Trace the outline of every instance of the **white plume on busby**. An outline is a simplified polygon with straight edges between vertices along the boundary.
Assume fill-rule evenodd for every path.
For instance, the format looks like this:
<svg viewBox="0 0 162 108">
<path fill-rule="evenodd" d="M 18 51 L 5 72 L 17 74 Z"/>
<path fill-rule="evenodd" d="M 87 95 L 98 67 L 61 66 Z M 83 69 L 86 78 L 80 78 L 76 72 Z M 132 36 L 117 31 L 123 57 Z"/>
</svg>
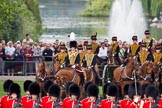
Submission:
<svg viewBox="0 0 162 108">
<path fill-rule="evenodd" d="M 76 33 L 72 32 L 70 34 L 70 41 L 75 41 L 75 34 Z"/>
</svg>

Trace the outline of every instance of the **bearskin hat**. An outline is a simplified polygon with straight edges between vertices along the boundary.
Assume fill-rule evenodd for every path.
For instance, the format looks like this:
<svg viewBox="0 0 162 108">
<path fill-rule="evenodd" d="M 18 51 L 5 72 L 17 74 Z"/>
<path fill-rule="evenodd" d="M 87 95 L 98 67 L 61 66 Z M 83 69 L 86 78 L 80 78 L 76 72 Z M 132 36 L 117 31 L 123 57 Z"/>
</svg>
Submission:
<svg viewBox="0 0 162 108">
<path fill-rule="evenodd" d="M 111 83 L 106 83 L 103 88 L 103 93 L 106 94 L 107 93 L 107 89 L 110 84 Z"/>
<path fill-rule="evenodd" d="M 78 85 L 74 83 L 75 84 L 71 84 L 69 87 L 68 92 L 69 90 L 69 95 L 72 96 L 70 95 L 74 95 L 78 96 L 79 99 L 80 93 L 80 89 Z"/>
<path fill-rule="evenodd" d="M 78 45 L 77 49 L 79 50 L 83 50 L 83 49 L 82 45 Z"/>
<path fill-rule="evenodd" d="M 113 84 L 110 84 L 107 89 L 107 93 L 109 96 L 113 96 L 118 97 L 119 93 L 119 87 L 118 89 L 117 85 Z"/>
<path fill-rule="evenodd" d="M 137 36 L 134 36 L 133 35 L 132 40 L 136 40 L 137 42 Z"/>
<path fill-rule="evenodd" d="M 12 83 L 9 88 L 10 92 L 10 96 L 12 93 L 16 93 L 18 98 L 20 97 L 21 93 L 20 86 L 16 83 Z"/>
<path fill-rule="evenodd" d="M 162 94 L 162 83 L 160 83 L 159 86 L 159 94 Z"/>
<path fill-rule="evenodd" d="M 75 47 L 76 49 L 77 45 L 77 41 L 70 41 L 70 48 Z"/>
<path fill-rule="evenodd" d="M 53 84 L 49 87 L 48 94 L 49 92 L 49 96 L 53 96 L 58 98 L 60 95 L 60 88 L 57 84 Z"/>
<path fill-rule="evenodd" d="M 87 45 L 87 50 L 92 50 L 92 45 L 90 44 Z"/>
<path fill-rule="evenodd" d="M 156 87 L 152 85 L 148 85 L 146 88 L 146 96 L 149 97 L 149 96 L 154 98 L 155 99 L 156 99 L 158 95 L 158 91 Z"/>
<path fill-rule="evenodd" d="M 53 83 L 51 80 L 48 80 L 44 82 L 43 88 L 46 94 L 48 92 L 49 88 Z"/>
<path fill-rule="evenodd" d="M 29 91 L 31 95 L 39 95 L 40 91 L 40 87 L 38 83 L 31 83 L 29 87 Z"/>
<path fill-rule="evenodd" d="M 7 80 L 3 83 L 3 88 L 5 92 L 9 92 L 9 88 L 10 86 L 13 82 L 13 81 L 9 79 Z"/>
<path fill-rule="evenodd" d="M 115 36 L 113 36 L 112 39 L 112 41 L 117 41 L 117 37 Z"/>
<path fill-rule="evenodd" d="M 61 44 L 63 45 L 60 45 L 60 49 L 63 50 L 67 49 L 66 48 L 65 44 Z"/>
<path fill-rule="evenodd" d="M 94 84 L 90 81 L 88 81 L 84 86 L 84 91 L 87 93 L 88 92 L 87 89 L 89 86 L 89 85 Z"/>
<path fill-rule="evenodd" d="M 91 40 L 97 40 L 97 32 L 96 34 L 92 34 L 91 36 Z"/>
<path fill-rule="evenodd" d="M 144 33 L 145 35 L 149 35 L 150 33 L 149 29 L 148 31 L 147 29 Z"/>
<path fill-rule="evenodd" d="M 23 83 L 23 87 L 25 92 L 28 91 L 29 91 L 29 85 L 33 82 L 31 80 L 27 80 Z"/>
<path fill-rule="evenodd" d="M 124 87 L 124 95 L 128 95 L 129 84 L 126 84 Z"/>
<path fill-rule="evenodd" d="M 68 91 L 71 84 L 74 84 L 74 82 L 67 82 L 66 85 L 65 89 L 67 94 L 68 93 L 70 92 Z"/>
<path fill-rule="evenodd" d="M 89 96 L 93 96 L 98 97 L 99 91 L 99 89 L 97 85 L 95 84 L 90 84 L 87 89 L 88 95 Z"/>
<path fill-rule="evenodd" d="M 147 93 L 145 92 L 147 87 L 149 84 L 148 83 L 144 83 L 143 85 L 142 83 L 142 96 L 145 94 Z"/>
<path fill-rule="evenodd" d="M 141 91 L 141 86 L 139 82 L 136 82 L 136 85 L 135 84 L 135 82 L 133 82 L 129 85 L 128 94 L 131 99 L 133 99 L 133 95 L 134 97 L 136 94 L 136 92 L 135 85 L 137 88 L 137 95 L 142 95 L 141 94 L 142 90 Z"/>
</svg>

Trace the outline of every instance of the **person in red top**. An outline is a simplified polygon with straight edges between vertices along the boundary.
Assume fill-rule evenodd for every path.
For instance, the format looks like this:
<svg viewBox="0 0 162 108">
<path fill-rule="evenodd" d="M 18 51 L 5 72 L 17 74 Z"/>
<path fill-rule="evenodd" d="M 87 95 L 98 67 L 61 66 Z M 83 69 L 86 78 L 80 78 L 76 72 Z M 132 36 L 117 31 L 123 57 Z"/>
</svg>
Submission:
<svg viewBox="0 0 162 108">
<path fill-rule="evenodd" d="M 31 99 L 29 91 L 29 85 L 33 82 L 30 80 L 26 80 L 23 85 L 24 90 L 26 94 L 26 96 L 23 96 L 21 99 L 21 104 L 23 108 L 27 108 L 26 105 L 27 107 L 26 103 L 27 105 L 30 99 Z"/>
<path fill-rule="evenodd" d="M 119 93 L 119 89 L 118 89 L 117 85 L 116 85 L 112 83 L 113 84 L 110 84 L 107 88 L 107 93 L 109 97 L 109 100 L 102 102 L 101 106 L 99 107 L 102 108 L 117 108 L 117 104 L 116 101 Z"/>
<path fill-rule="evenodd" d="M 30 91 L 31 98 L 28 103 L 26 107 L 29 108 L 40 108 L 40 104 L 39 106 L 40 100 L 39 94 L 40 92 L 40 87 L 38 83 L 31 83 L 29 87 L 29 93 Z"/>
<path fill-rule="evenodd" d="M 64 108 L 65 105 L 66 107 L 67 108 L 79 108 L 79 105 L 78 100 L 80 96 L 80 89 L 78 85 L 76 84 L 71 84 L 69 87 L 68 92 L 69 90 L 70 99 L 66 101 L 66 104 L 65 102 L 63 108 Z"/>
<path fill-rule="evenodd" d="M 8 104 L 6 104 L 10 97 L 9 90 L 10 85 L 14 82 L 13 81 L 9 79 L 5 81 L 3 85 L 4 92 L 6 92 L 6 95 L 4 97 L 3 95 L 0 102 L 1 106 L 0 108 L 6 108 L 7 106 L 6 105 Z"/>
<path fill-rule="evenodd" d="M 142 89 L 141 91 L 141 86 L 139 82 L 132 82 L 129 86 L 128 93 L 131 100 L 127 106 L 129 108 L 143 108 L 144 102 L 145 101 L 141 100 L 141 96 L 142 92 L 141 94 Z"/>
<path fill-rule="evenodd" d="M 54 83 L 50 80 L 48 80 L 44 82 L 44 84 L 43 88 L 46 95 L 47 96 L 42 97 L 40 101 L 40 104 L 41 108 L 46 108 L 45 105 L 46 103 L 49 99 L 49 91 L 48 93 L 49 87 Z"/>
<path fill-rule="evenodd" d="M 83 105 L 82 103 L 82 107 L 79 108 L 99 108 L 98 105 L 98 98 L 99 90 L 97 85 L 95 84 L 90 84 L 87 89 L 89 99 L 88 97 L 88 99 Z"/>
<path fill-rule="evenodd" d="M 126 84 L 124 87 L 124 99 L 118 102 L 119 106 L 118 108 L 128 108 L 127 105 L 129 104 L 130 100 L 128 93 L 129 84 Z"/>
<path fill-rule="evenodd" d="M 21 93 L 20 86 L 16 83 L 12 83 L 10 86 L 10 90 L 9 88 L 10 92 L 10 97 L 6 103 L 4 103 L 8 106 L 5 108 L 20 108 L 21 106 L 20 99 L 21 101 Z"/>
<path fill-rule="evenodd" d="M 158 95 L 158 91 L 156 87 L 152 85 L 148 85 L 150 86 L 147 86 L 146 91 L 147 100 L 148 101 L 144 102 L 144 104 L 143 108 L 157 108 L 157 105 L 155 101 Z"/>
<path fill-rule="evenodd" d="M 160 97 L 159 95 L 160 99 L 158 101 L 158 106 L 159 104 L 158 108 L 162 108 L 162 83 L 160 83 L 159 86 L 159 93 Z"/>
<path fill-rule="evenodd" d="M 49 98 L 47 102 L 45 103 L 44 108 L 62 108 L 62 107 L 59 100 L 60 91 L 60 87 L 56 84 L 52 84 L 49 88 L 48 92 L 49 94 Z"/>
<path fill-rule="evenodd" d="M 67 82 L 66 85 L 65 90 L 66 94 L 66 98 L 64 98 L 62 102 L 62 106 L 63 108 L 67 108 L 66 103 L 66 101 L 70 100 L 70 98 L 69 94 L 70 94 L 68 90 L 70 85 L 75 83 L 73 82 Z"/>
</svg>

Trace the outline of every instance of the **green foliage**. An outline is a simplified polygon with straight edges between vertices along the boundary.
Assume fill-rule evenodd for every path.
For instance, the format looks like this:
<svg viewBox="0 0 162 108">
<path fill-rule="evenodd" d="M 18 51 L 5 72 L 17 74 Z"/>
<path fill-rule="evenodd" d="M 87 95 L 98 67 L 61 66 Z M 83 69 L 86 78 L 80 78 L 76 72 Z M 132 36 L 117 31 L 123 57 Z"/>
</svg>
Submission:
<svg viewBox="0 0 162 108">
<path fill-rule="evenodd" d="M 34 5 L 33 9 L 31 6 L 29 9 L 30 4 L 25 4 L 27 3 L 23 0 L 0 0 L 0 39 L 4 39 L 8 41 L 8 40 L 12 40 L 14 41 L 23 39 L 25 34 L 27 33 L 31 34 L 31 37 L 35 40 L 37 40 L 39 35 L 42 28 L 41 23 L 42 25 L 40 15 L 39 13 L 38 0 L 29 0 L 34 2 L 30 2 Z M 38 5 L 35 5 L 36 4 Z"/>
<path fill-rule="evenodd" d="M 81 12 L 81 16 L 108 16 L 110 11 L 112 1 L 110 0 L 89 0 L 86 6 L 86 10 L 82 13 Z"/>
</svg>

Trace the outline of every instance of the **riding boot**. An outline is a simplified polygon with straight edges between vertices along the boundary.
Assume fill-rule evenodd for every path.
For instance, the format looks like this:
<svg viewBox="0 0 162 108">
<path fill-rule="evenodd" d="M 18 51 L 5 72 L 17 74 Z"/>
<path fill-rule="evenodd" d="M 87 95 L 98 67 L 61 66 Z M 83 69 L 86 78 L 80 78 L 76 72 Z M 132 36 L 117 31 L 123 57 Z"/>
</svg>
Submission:
<svg viewBox="0 0 162 108">
<path fill-rule="evenodd" d="M 155 80 L 155 76 L 153 72 L 151 75 L 151 81 L 154 82 Z"/>
</svg>

